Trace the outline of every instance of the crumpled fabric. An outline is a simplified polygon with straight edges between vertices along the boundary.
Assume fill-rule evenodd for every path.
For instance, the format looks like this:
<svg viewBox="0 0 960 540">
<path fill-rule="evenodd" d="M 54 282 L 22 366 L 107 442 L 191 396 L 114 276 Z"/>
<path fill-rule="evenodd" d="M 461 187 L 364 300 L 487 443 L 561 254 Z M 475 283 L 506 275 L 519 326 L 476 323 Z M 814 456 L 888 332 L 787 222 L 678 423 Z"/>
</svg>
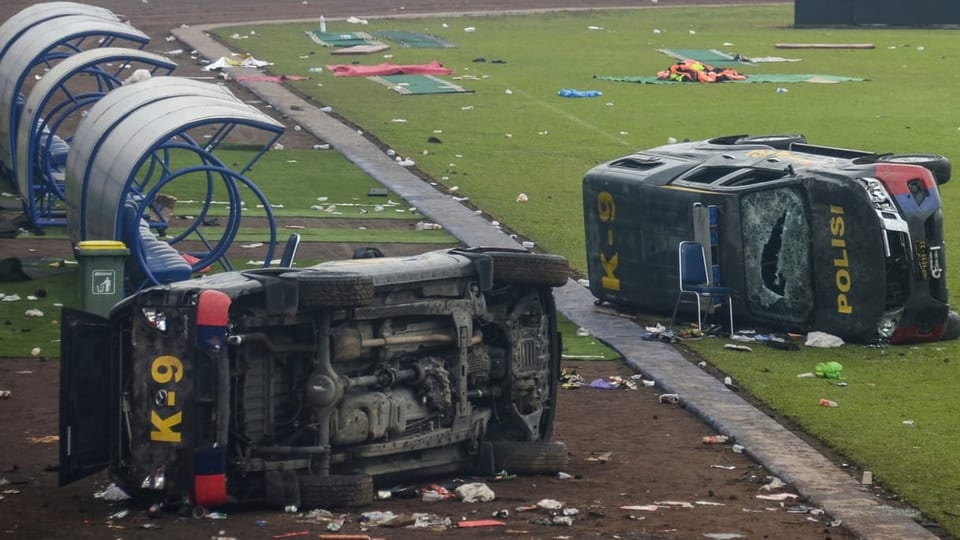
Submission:
<svg viewBox="0 0 960 540">
<path fill-rule="evenodd" d="M 457 495 L 464 503 L 489 502 L 495 500 L 495 492 L 484 483 L 469 483 L 458 486 L 455 491 Z"/>
<path fill-rule="evenodd" d="M 815 331 L 807 334 L 805 345 L 810 347 L 829 348 L 838 347 L 844 345 L 844 341 L 839 337 L 823 332 Z"/>
</svg>

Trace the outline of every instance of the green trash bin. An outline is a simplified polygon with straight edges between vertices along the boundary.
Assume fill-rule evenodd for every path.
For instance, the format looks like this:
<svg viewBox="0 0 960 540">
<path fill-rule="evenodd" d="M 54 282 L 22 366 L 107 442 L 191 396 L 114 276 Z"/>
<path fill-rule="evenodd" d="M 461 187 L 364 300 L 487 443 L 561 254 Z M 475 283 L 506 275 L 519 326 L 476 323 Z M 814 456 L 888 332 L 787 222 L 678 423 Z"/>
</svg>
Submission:
<svg viewBox="0 0 960 540">
<path fill-rule="evenodd" d="M 77 244 L 74 251 L 80 267 L 80 296 L 81 310 L 107 318 L 114 305 L 124 297 L 124 264 L 130 250 L 121 241 L 98 240 L 96 241 L 82 241 Z"/>
</svg>

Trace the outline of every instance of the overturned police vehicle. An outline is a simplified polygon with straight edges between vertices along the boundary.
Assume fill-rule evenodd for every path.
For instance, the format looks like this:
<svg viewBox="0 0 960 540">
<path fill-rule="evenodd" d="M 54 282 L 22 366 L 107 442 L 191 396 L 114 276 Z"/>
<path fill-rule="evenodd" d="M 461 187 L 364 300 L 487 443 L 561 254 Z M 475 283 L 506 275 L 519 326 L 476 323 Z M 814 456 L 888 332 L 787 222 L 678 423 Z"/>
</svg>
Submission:
<svg viewBox="0 0 960 540">
<path fill-rule="evenodd" d="M 372 258 L 330 262 L 303 269 L 275 268 L 227 272 L 145 289 L 115 305 L 108 320 L 82 311 L 64 309 L 62 346 L 60 481 L 65 484 L 107 467 L 120 485 L 138 500 L 188 510 L 258 500 L 275 506 L 332 507 L 358 506 L 372 502 L 374 481 L 467 471 L 490 474 L 502 468 L 523 474 L 560 471 L 568 459 L 565 444 L 550 440 L 556 410 L 561 352 L 552 288 L 566 283 L 570 271 L 565 258 L 519 250 L 474 248 L 437 251 L 406 258 Z"/>
<path fill-rule="evenodd" d="M 735 136 L 670 144 L 620 157 L 592 168 L 582 180 L 590 292 L 600 301 L 653 313 L 669 313 L 676 308 L 680 286 L 678 245 L 689 240 L 703 245 L 711 285 L 730 287 L 737 324 L 792 331 L 824 331 L 854 342 L 908 343 L 957 338 L 960 319 L 948 306 L 943 220 L 939 187 L 950 179 L 951 164 L 944 156 L 925 154 L 887 154 L 810 144 L 801 135 Z"/>
</svg>

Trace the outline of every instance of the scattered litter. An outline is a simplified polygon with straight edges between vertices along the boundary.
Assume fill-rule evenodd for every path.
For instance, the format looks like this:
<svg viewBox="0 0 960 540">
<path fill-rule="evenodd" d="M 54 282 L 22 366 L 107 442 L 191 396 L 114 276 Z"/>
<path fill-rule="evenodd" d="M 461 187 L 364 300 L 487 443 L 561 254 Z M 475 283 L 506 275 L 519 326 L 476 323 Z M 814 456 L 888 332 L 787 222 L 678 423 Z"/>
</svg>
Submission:
<svg viewBox="0 0 960 540">
<path fill-rule="evenodd" d="M 428 222 L 418 222 L 415 226 L 415 230 L 419 231 L 434 230 L 441 230 L 443 229 L 442 225 L 436 223 Z"/>
<path fill-rule="evenodd" d="M 861 484 L 864 485 L 871 485 L 872 483 L 873 478 L 872 473 L 871 471 L 863 471 L 861 479 Z"/>
<path fill-rule="evenodd" d="M 841 346 L 845 343 L 841 338 L 824 332 L 815 331 L 807 334 L 805 345 L 807 346 L 821 348 L 832 348 Z"/>
<path fill-rule="evenodd" d="M 476 28 L 471 26 L 472 27 L 466 27 L 462 30 L 467 33 L 472 33 L 476 31 Z"/>
<path fill-rule="evenodd" d="M 912 426 L 916 423 L 915 422 L 914 420 L 903 420 L 902 423 L 903 425 Z"/>
<path fill-rule="evenodd" d="M 612 458 L 612 452 L 608 451 L 602 452 L 592 452 L 591 455 L 584 459 L 589 462 L 594 462 L 605 463 L 609 462 Z"/>
<path fill-rule="evenodd" d="M 20 296 L 16 294 L 9 294 L 7 295 L 3 295 L 0 299 L 1 300 L 5 302 L 12 302 L 21 300 Z"/>
<path fill-rule="evenodd" d="M 35 357 L 39 356 L 40 355 L 42 351 L 40 347 L 35 347 L 31 349 L 31 355 Z"/>
<path fill-rule="evenodd" d="M 489 519 L 485 520 L 469 520 L 461 521 L 457 522 L 457 528 L 474 528 L 483 527 L 500 526 L 504 526 L 507 524 L 502 521 Z"/>
<path fill-rule="evenodd" d="M 817 377 L 829 379 L 841 379 L 843 366 L 838 362 L 832 361 L 815 364 L 815 373 Z"/>
<path fill-rule="evenodd" d="M 359 18 L 354 16 L 350 16 L 350 17 L 346 19 L 346 22 L 353 24 L 359 24 L 366 25 L 370 22 L 368 20 Z"/>
<path fill-rule="evenodd" d="M 831 408 L 840 406 L 839 405 L 836 401 L 835 401 L 827 399 L 820 399 L 819 401 L 819 405 L 826 407 L 831 407 Z"/>
<path fill-rule="evenodd" d="M 456 497 L 456 495 L 440 485 L 435 484 L 421 490 L 420 489 L 421 500 L 425 502 L 434 502 L 442 500 L 451 499 Z"/>
<path fill-rule="evenodd" d="M 598 97 L 603 95 L 602 91 L 596 90 L 588 90 L 566 89 L 562 89 L 558 91 L 558 95 L 562 97 L 571 97 L 575 98 L 592 97 Z"/>
<path fill-rule="evenodd" d="M 743 535 L 738 533 L 704 533 L 703 536 L 710 539 L 715 540 L 732 540 L 742 538 L 747 538 Z"/>
<path fill-rule="evenodd" d="M 574 475 L 564 472 L 563 473 L 562 471 L 557 473 L 556 478 L 559 480 L 567 480 L 575 478 Z"/>
<path fill-rule="evenodd" d="M 780 501 L 784 501 L 790 499 L 795 499 L 799 497 L 799 495 L 791 493 L 776 493 L 778 494 L 762 495 L 756 495 L 755 498 L 763 500 Z"/>
<path fill-rule="evenodd" d="M 804 372 L 806 373 L 801 373 L 796 376 L 799 378 L 812 378 L 816 376 L 813 372 Z"/>
<path fill-rule="evenodd" d="M 714 464 L 709 467 L 716 469 L 729 470 L 735 470 L 736 468 L 735 466 L 731 466 L 721 465 Z"/>
<path fill-rule="evenodd" d="M 456 494 L 464 503 L 489 502 L 495 500 L 495 492 L 484 483 L 468 483 L 459 486 L 455 489 Z"/>
<path fill-rule="evenodd" d="M 660 404 L 677 404 L 680 402 L 680 398 L 679 394 L 673 393 L 668 393 L 666 394 L 661 394 L 658 398 Z"/>
<path fill-rule="evenodd" d="M 528 202 L 529 198 L 525 193 L 519 193 L 516 198 L 516 202 L 521 203 L 523 203 Z"/>
<path fill-rule="evenodd" d="M 745 449 L 746 448 L 742 445 L 738 444 L 735 444 L 731 446 L 731 450 L 736 454 L 740 454 L 744 453 Z"/>
<path fill-rule="evenodd" d="M 26 441 L 33 444 L 49 444 L 56 443 L 60 440 L 58 435 L 45 435 L 47 436 L 33 437 L 27 437 Z"/>
<path fill-rule="evenodd" d="M 7 399 L 11 397 L 12 393 L 10 390 L 0 390 L 0 399 Z M 3 485 L 3 480 L 5 479 L 0 478 L 0 485 Z"/>
<path fill-rule="evenodd" d="M 782 480 L 777 477 L 771 477 L 771 479 L 768 483 L 761 486 L 760 490 L 770 491 L 782 488 L 787 485 Z"/>
<path fill-rule="evenodd" d="M 704 506 L 725 506 L 725 504 L 723 503 L 711 501 L 710 501 L 699 500 L 694 502 L 695 505 Z"/>
<path fill-rule="evenodd" d="M 711 435 L 702 437 L 702 444 L 723 444 L 729 441 L 729 437 L 723 435 Z"/>
<path fill-rule="evenodd" d="M 752 348 L 748 346 L 744 345 L 728 343 L 724 345 L 724 349 L 739 351 L 744 352 L 752 352 Z"/>
<path fill-rule="evenodd" d="M 129 515 L 129 511 L 128 509 L 124 509 L 114 513 L 114 514 L 110 515 L 108 519 L 122 519 Z"/>
<path fill-rule="evenodd" d="M 259 242 L 255 242 L 255 243 L 244 244 L 239 247 L 247 249 L 262 247 L 264 244 Z"/>
<path fill-rule="evenodd" d="M 661 507 L 667 507 L 690 508 L 694 508 L 693 504 L 683 501 L 655 501 L 654 504 Z"/>
<path fill-rule="evenodd" d="M 557 510 L 561 509 L 564 505 L 564 503 L 553 499 L 542 499 L 537 502 L 536 506 L 541 509 L 548 510 Z"/>
<path fill-rule="evenodd" d="M 619 508 L 623 510 L 634 511 L 644 511 L 653 512 L 658 510 L 660 506 L 653 504 L 648 505 L 630 505 L 620 506 Z"/>
<path fill-rule="evenodd" d="M 112 482 L 102 491 L 94 493 L 94 498 L 97 498 L 112 502 L 116 502 L 130 499 L 130 496 L 122 489 Z"/>
</svg>

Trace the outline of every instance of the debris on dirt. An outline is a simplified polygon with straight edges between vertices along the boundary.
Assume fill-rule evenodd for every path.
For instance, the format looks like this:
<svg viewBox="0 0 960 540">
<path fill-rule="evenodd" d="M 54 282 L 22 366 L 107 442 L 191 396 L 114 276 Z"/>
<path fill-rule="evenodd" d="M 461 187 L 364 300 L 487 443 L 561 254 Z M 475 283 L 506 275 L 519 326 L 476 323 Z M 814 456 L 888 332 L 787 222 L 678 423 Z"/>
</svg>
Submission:
<svg viewBox="0 0 960 540">
<path fill-rule="evenodd" d="M 122 488 L 111 482 L 104 490 L 94 493 L 94 498 L 102 499 L 111 502 L 116 502 L 130 499 L 130 497 Z"/>
<path fill-rule="evenodd" d="M 770 491 L 782 488 L 787 485 L 780 478 L 773 476 L 768 483 L 761 486 L 760 490 Z"/>
<path fill-rule="evenodd" d="M 33 437 L 26 437 L 27 442 L 34 444 L 47 444 L 56 443 L 60 440 L 58 435 L 45 435 L 47 436 Z"/>
<path fill-rule="evenodd" d="M 564 503 L 553 499 L 543 499 L 538 501 L 536 505 L 538 508 L 546 510 L 559 510 L 564 507 Z"/>
<path fill-rule="evenodd" d="M 608 463 L 612 458 L 612 452 L 608 451 L 604 451 L 600 452 L 593 452 L 584 460 L 589 462 Z"/>
<path fill-rule="evenodd" d="M 673 393 L 660 394 L 658 398 L 660 404 L 679 404 L 680 400 L 679 394 Z"/>
<path fill-rule="evenodd" d="M 722 435 L 711 435 L 702 437 L 703 444 L 721 444 L 726 443 L 729 439 L 729 437 Z"/>
<path fill-rule="evenodd" d="M 495 500 L 495 492 L 484 483 L 468 483 L 457 487 L 455 490 L 456 495 L 465 503 L 488 502 Z"/>
<path fill-rule="evenodd" d="M 763 500 L 778 501 L 783 501 L 791 499 L 795 499 L 799 497 L 799 495 L 792 493 L 775 493 L 777 494 L 763 495 L 765 494 L 756 495 L 755 498 Z"/>
<path fill-rule="evenodd" d="M 460 521 L 456 524 L 458 528 L 473 528 L 482 527 L 501 526 L 505 526 L 506 522 L 490 519 L 484 520 L 470 520 Z"/>
</svg>

